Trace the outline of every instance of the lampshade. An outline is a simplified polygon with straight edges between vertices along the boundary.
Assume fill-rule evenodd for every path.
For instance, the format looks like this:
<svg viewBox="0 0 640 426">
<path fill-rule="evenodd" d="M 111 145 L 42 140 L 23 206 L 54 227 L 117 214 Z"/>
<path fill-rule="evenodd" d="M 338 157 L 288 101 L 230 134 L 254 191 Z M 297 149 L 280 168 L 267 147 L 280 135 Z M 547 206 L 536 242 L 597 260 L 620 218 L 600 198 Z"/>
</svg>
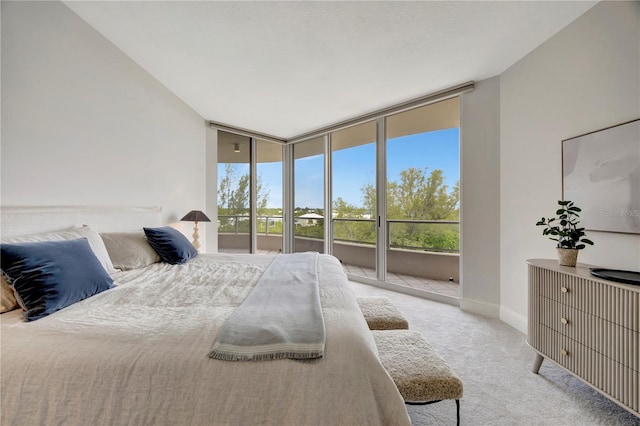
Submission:
<svg viewBox="0 0 640 426">
<path fill-rule="evenodd" d="M 181 221 L 207 222 L 208 222 L 212 221 L 201 211 L 196 210 L 192 210 L 181 219 Z"/>
</svg>

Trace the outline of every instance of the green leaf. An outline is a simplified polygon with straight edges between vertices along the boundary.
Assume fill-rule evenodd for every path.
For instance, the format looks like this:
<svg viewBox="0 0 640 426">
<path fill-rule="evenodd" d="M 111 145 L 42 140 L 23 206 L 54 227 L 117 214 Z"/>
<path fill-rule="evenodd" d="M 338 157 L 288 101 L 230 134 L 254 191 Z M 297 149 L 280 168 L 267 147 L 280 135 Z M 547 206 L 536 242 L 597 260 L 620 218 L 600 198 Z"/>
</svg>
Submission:
<svg viewBox="0 0 640 426">
<path fill-rule="evenodd" d="M 541 232 L 550 239 L 558 242 L 557 247 L 562 248 L 584 248 L 586 244 L 593 245 L 593 242 L 587 239 L 580 239 L 585 236 L 584 227 L 578 227 L 580 223 L 578 212 L 582 211 L 580 207 L 575 206 L 573 201 L 567 200 L 559 200 L 558 205 L 562 207 L 556 210 L 556 217 L 552 218 L 543 218 L 535 224 L 547 227 Z"/>
<path fill-rule="evenodd" d="M 583 244 L 579 244 L 578 246 L 577 244 L 575 248 L 580 250 L 585 248 L 585 245 Z"/>
</svg>

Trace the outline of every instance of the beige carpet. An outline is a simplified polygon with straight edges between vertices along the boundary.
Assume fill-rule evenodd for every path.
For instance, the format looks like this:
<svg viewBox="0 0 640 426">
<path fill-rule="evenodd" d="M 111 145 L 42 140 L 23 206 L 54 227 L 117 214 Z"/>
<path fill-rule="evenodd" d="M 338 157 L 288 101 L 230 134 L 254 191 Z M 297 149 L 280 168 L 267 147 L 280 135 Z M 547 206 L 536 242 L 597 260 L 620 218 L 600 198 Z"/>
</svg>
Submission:
<svg viewBox="0 0 640 426">
<path fill-rule="evenodd" d="M 464 396 L 461 402 L 461 425 L 631 425 L 640 426 L 640 418 L 634 416 L 550 362 L 544 361 L 539 376 L 530 372 L 535 353 L 525 344 L 525 335 L 498 320 L 462 312 L 458 308 L 358 283 L 351 283 L 357 296 L 386 296 L 403 312 L 409 323 L 410 329 L 420 331 L 428 341 L 459 375 L 464 384 Z M 407 406 L 413 425 L 455 425 L 455 404 L 452 400 L 425 406 Z"/>
</svg>

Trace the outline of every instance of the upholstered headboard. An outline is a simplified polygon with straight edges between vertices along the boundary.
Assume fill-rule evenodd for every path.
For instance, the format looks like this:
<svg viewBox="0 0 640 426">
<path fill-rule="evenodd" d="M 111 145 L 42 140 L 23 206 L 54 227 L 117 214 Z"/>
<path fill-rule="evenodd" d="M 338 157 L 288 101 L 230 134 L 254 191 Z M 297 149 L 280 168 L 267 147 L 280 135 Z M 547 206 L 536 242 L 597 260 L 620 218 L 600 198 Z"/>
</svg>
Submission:
<svg viewBox="0 0 640 426">
<path fill-rule="evenodd" d="M 143 226 L 158 226 L 160 222 L 161 207 L 108 206 L 1 206 L 0 211 L 0 237 L 8 237 L 53 231 L 76 226 L 89 225 L 99 232 L 125 232 L 141 230 Z"/>
</svg>

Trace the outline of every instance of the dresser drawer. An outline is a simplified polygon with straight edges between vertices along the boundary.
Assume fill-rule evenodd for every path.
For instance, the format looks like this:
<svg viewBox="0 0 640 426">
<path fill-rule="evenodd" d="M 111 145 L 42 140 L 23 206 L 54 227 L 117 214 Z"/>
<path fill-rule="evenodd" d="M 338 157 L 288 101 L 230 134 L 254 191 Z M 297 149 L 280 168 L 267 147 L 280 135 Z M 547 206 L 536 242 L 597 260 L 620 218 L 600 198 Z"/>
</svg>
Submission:
<svg viewBox="0 0 640 426">
<path fill-rule="evenodd" d="M 539 304 L 539 319 L 540 323 L 563 335 L 568 337 L 585 346 L 635 371 L 640 371 L 640 333 L 612 323 L 579 310 L 544 297 L 540 297 Z"/>
<path fill-rule="evenodd" d="M 542 296 L 567 306 L 605 320 L 636 332 L 640 332 L 640 293 L 620 287 L 608 285 L 601 282 L 538 267 L 530 266 L 530 285 L 537 287 L 537 292 Z"/>
<path fill-rule="evenodd" d="M 637 412 L 640 408 L 640 374 L 625 366 L 583 345 L 568 337 L 557 332 L 546 326 L 541 326 L 541 331 L 546 337 L 538 350 L 546 357 L 556 362 L 598 389 L 604 392 L 626 406 Z"/>
</svg>

